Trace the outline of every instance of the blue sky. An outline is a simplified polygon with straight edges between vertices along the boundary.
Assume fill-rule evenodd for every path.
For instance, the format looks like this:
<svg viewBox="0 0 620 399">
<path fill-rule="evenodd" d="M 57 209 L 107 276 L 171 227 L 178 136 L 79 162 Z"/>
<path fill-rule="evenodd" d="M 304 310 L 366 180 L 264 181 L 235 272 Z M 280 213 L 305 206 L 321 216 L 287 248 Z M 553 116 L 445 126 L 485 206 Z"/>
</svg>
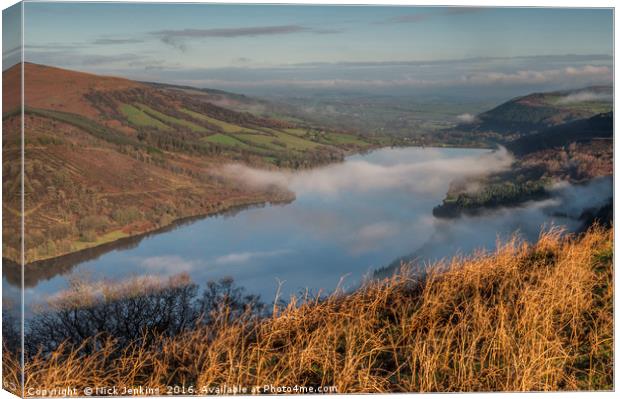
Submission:
<svg viewBox="0 0 620 399">
<path fill-rule="evenodd" d="M 372 88 L 407 85 L 417 87 L 447 84 L 469 85 L 483 83 L 485 76 L 489 82 L 506 84 L 529 80 L 559 84 L 595 82 L 609 80 L 613 45 L 613 15 L 610 9 L 385 7 L 371 6 L 289 6 L 85 3 L 25 3 L 25 57 L 28 61 L 100 73 L 117 74 L 134 78 L 239 90 L 270 86 L 321 87 L 361 87 Z"/>
</svg>

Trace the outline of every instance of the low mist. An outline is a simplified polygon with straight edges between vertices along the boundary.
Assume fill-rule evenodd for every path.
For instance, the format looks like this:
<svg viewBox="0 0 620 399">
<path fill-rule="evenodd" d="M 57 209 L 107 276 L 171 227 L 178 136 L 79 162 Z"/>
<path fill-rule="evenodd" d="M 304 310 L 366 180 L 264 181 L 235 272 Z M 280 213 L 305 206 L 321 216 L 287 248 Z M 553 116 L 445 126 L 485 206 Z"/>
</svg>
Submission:
<svg viewBox="0 0 620 399">
<path fill-rule="evenodd" d="M 603 93 L 591 91 L 581 91 L 581 92 L 570 94 L 559 99 L 558 102 L 560 104 L 570 104 L 584 102 L 602 101 L 607 102 L 611 102 L 613 99 L 611 93 Z"/>
<path fill-rule="evenodd" d="M 415 160 L 388 162 L 376 163 L 365 160 L 350 159 L 346 162 L 315 169 L 299 171 L 274 171 L 251 168 L 240 164 L 230 164 L 223 167 L 221 173 L 228 178 L 235 179 L 254 187 L 273 186 L 290 189 L 297 194 L 335 195 L 344 192 L 365 192 L 395 188 L 404 189 L 417 194 L 430 194 L 445 193 L 449 181 L 506 170 L 513 163 L 513 158 L 504 147 L 480 156 L 462 156 L 445 159 L 433 158 L 433 149 L 428 149 L 426 154 Z"/>
<path fill-rule="evenodd" d="M 463 216 L 456 219 L 434 219 L 433 226 L 435 231 L 427 242 L 410 255 L 395 261 L 381 274 L 390 273 L 403 261 L 412 261 L 421 265 L 456 255 L 467 255 L 476 250 L 483 249 L 494 250 L 498 241 L 504 242 L 516 233 L 519 238 L 529 241 L 535 241 L 543 230 L 558 227 L 563 228 L 568 232 L 580 231 L 584 224 L 583 216 L 586 211 L 598 210 L 613 197 L 612 177 L 603 177 L 582 185 L 574 185 L 564 182 L 556 185 L 552 190 L 552 198 L 546 200 L 529 202 L 520 207 L 512 208 L 502 208 L 486 212 L 478 216 Z"/>
</svg>

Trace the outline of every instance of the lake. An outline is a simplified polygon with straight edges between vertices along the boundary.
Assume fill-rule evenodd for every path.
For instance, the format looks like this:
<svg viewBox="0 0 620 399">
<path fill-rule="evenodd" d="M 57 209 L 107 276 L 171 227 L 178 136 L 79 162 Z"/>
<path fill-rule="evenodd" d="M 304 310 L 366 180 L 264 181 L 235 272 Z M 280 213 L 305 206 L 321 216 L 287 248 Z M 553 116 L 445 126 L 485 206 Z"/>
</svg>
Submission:
<svg viewBox="0 0 620 399">
<path fill-rule="evenodd" d="M 378 150 L 370 153 L 351 156 L 344 163 L 286 175 L 286 182 L 297 197 L 291 204 L 253 207 L 228 214 L 203 218 L 178 225 L 165 231 L 94 250 L 94 255 L 62 258 L 27 270 L 25 297 L 26 309 L 67 288 L 72 278 L 118 281 L 134 276 L 168 276 L 185 272 L 198 284 L 230 276 L 250 293 L 259 294 L 264 301 L 271 303 L 280 284 L 283 299 L 307 289 L 314 293 L 330 293 L 340 283 L 345 290 L 356 287 L 364 277 L 404 256 L 410 255 L 421 260 L 440 258 L 482 247 L 493 248 L 497 238 L 507 237 L 518 230 L 525 239 L 535 239 L 543 224 L 565 225 L 569 229 L 578 229 L 579 201 L 584 202 L 584 207 L 601 203 L 611 196 L 611 179 L 600 179 L 587 186 L 558 186 L 554 198 L 517 208 L 497 210 L 478 217 L 468 217 L 451 220 L 437 220 L 432 215 L 432 208 L 440 203 L 452 179 L 506 167 L 509 163 L 508 155 L 476 149 L 400 148 Z M 5 274 L 2 281 L 6 297 L 17 290 L 19 279 Z M 556 210 L 565 208 L 572 203 L 574 210 L 561 213 Z"/>
</svg>

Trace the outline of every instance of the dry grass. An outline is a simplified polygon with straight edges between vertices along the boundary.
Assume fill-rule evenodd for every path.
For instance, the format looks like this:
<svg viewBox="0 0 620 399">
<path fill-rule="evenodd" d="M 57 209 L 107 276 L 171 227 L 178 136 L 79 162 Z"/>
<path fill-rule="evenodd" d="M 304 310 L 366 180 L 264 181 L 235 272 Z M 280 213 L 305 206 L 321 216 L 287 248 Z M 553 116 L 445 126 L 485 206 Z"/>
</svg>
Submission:
<svg viewBox="0 0 620 399">
<path fill-rule="evenodd" d="M 422 281 L 402 275 L 372 283 L 355 293 L 334 295 L 323 301 L 309 300 L 276 310 L 275 316 L 252 325 L 223 322 L 209 331 L 203 328 L 159 342 L 157 348 L 134 345 L 123 348 L 121 356 L 110 356 L 119 350 L 111 340 L 88 356 L 60 348 L 48 359 L 37 357 L 26 364 L 26 386 L 39 388 L 102 386 L 132 387 L 139 386 L 160 387 L 162 393 L 169 384 L 201 387 L 227 385 L 336 386 L 340 393 L 373 392 L 604 390 L 613 389 L 613 231 L 595 228 L 579 238 L 562 238 L 557 231 L 546 232 L 534 246 L 514 240 L 503 245 L 497 251 L 435 265 Z M 11 357 L 5 353 L 5 369 L 11 369 Z M 4 378 L 17 378 L 10 374 Z"/>
</svg>

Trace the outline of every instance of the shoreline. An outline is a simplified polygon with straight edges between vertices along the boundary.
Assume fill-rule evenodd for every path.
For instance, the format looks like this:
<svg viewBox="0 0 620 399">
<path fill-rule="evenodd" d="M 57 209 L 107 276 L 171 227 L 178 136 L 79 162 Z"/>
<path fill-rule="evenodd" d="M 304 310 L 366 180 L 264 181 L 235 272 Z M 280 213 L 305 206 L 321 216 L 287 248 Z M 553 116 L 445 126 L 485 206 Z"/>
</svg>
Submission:
<svg viewBox="0 0 620 399">
<path fill-rule="evenodd" d="M 135 234 L 128 234 L 124 236 L 107 241 L 99 242 L 93 245 L 83 247 L 77 250 L 46 258 L 38 259 L 25 263 L 23 267 L 31 267 L 40 266 L 44 264 L 59 263 L 72 257 L 79 258 L 91 252 L 102 252 L 94 257 L 88 257 L 82 261 L 95 259 L 105 253 L 118 247 L 122 247 L 134 241 L 140 242 L 141 240 L 150 236 L 171 231 L 177 228 L 203 219 L 231 214 L 256 207 L 275 205 L 283 205 L 291 203 L 296 199 L 294 193 L 287 198 L 268 200 L 242 202 L 234 204 L 214 212 L 189 215 L 174 219 L 170 223 Z M 2 257 L 3 262 L 9 262 L 19 266 L 19 263 L 7 257 Z M 116 230 L 107 234 L 117 232 Z"/>
<path fill-rule="evenodd" d="M 173 220 L 168 224 L 134 234 L 121 233 L 123 236 L 118 236 L 119 230 L 115 230 L 104 234 L 115 238 L 92 243 L 84 243 L 81 248 L 65 253 L 49 257 L 36 259 L 25 263 L 23 267 L 38 268 L 47 265 L 64 264 L 67 260 L 72 263 L 70 259 L 74 258 L 80 262 L 95 259 L 109 251 L 127 246 L 135 245 L 143 239 L 152 235 L 164 233 L 175 229 L 186 224 L 210 217 L 217 216 L 261 206 L 289 204 L 295 200 L 295 194 L 291 193 L 290 198 L 270 200 L 252 201 L 237 203 L 213 212 L 184 216 Z M 368 148 L 361 151 L 352 151 L 345 153 L 342 161 L 318 165 L 310 169 L 341 163 L 350 157 L 357 155 L 366 155 L 384 149 L 403 149 L 407 148 L 428 149 L 473 149 L 494 151 L 492 148 L 467 147 L 434 145 L 430 146 L 408 145 L 393 145 L 389 146 L 380 146 Z M 2 262 L 10 267 L 21 265 L 13 259 L 2 256 Z"/>
</svg>

